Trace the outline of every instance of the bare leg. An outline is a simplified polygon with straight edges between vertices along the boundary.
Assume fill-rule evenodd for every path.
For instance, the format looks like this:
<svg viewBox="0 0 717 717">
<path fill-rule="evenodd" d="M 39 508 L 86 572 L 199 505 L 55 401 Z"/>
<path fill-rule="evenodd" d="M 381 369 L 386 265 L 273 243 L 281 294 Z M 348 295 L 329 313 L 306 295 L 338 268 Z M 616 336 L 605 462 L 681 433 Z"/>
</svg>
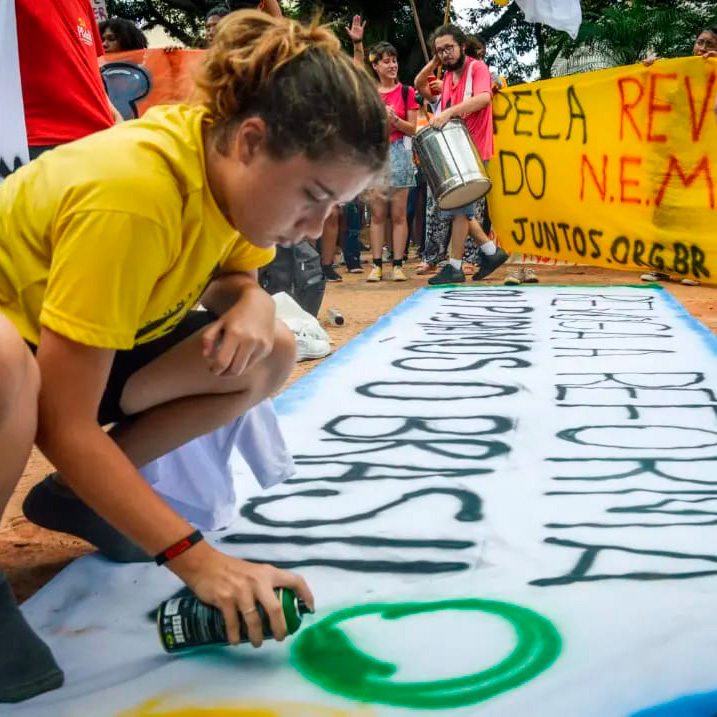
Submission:
<svg viewBox="0 0 717 717">
<path fill-rule="evenodd" d="M 295 341 L 293 335 L 283 322 L 277 322 L 276 338 L 272 353 L 248 373 L 232 378 L 216 377 L 209 371 L 203 358 L 199 332 L 177 345 L 130 377 L 124 389 L 121 399 L 122 411 L 135 418 L 118 425 L 112 432 L 112 436 L 135 466 L 139 467 L 199 436 L 214 430 L 233 421 L 255 405 L 281 388 L 295 364 Z"/>
<path fill-rule="evenodd" d="M 273 351 L 249 372 L 236 377 L 218 377 L 211 373 L 202 354 L 200 331 L 181 342 L 131 376 L 125 385 L 120 402 L 122 410 L 131 418 L 115 426 L 110 434 L 134 465 L 139 467 L 199 436 L 231 422 L 281 387 L 295 363 L 295 339 L 284 323 L 278 321 Z M 23 510 L 27 518 L 43 527 L 79 536 L 97 546 L 104 555 L 117 562 L 130 562 L 151 559 L 144 551 L 126 538 L 61 484 L 54 475 L 34 487 L 25 499 Z"/>
<path fill-rule="evenodd" d="M 391 220 L 393 229 L 392 236 L 392 244 L 394 261 L 402 261 L 404 255 L 408 233 L 407 216 L 407 206 L 408 188 L 393 189 L 390 208 L 391 212 Z"/>
<path fill-rule="evenodd" d="M 464 252 L 466 239 L 469 225 L 468 218 L 464 215 L 454 215 L 452 222 L 450 244 L 450 255 L 451 259 L 462 260 Z"/>
<path fill-rule="evenodd" d="M 339 208 L 335 207 L 329 214 L 324 224 L 321 240 L 321 266 L 323 275 L 326 281 L 331 282 L 338 282 L 342 281 L 342 276 L 335 270 L 334 265 L 335 255 L 338 241 L 339 225 Z"/>
<path fill-rule="evenodd" d="M 373 264 L 372 270 L 367 278 L 367 282 L 379 282 L 382 278 L 382 252 L 386 230 L 387 220 L 388 201 L 384 193 L 378 190 L 374 190 L 370 195 L 371 221 L 369 234 L 370 240 Z"/>
<path fill-rule="evenodd" d="M 370 231 L 370 240 L 372 256 L 373 260 L 381 259 L 383 246 L 385 237 L 385 227 L 387 215 L 387 209 L 388 201 L 384 195 L 376 190 L 374 190 L 370 197 L 371 218 Z"/>
<path fill-rule="evenodd" d="M 468 232 L 470 235 L 479 246 L 484 244 L 490 241 L 489 237 L 486 234 L 481 226 L 475 218 L 469 219 L 469 227 Z"/>
<path fill-rule="evenodd" d="M 37 406 L 40 380 L 38 367 L 30 351 L 12 324 L 0 313 L 0 439 L 0 517 L 25 467 L 34 440 L 37 426 Z M 33 632 L 18 609 L 4 574 L 0 570 L 0 632 L 4 647 L 0 651 L 0 703 L 20 701 L 62 685 L 64 677 L 47 647 Z"/>
<path fill-rule="evenodd" d="M 37 402 L 40 382 L 38 367 L 27 346 L 22 340 L 14 327 L 4 316 L 0 314 L 0 390 L 0 466 L 0 515 L 1 515 L 24 469 L 34 441 L 37 425 Z"/>
<path fill-rule="evenodd" d="M 391 217 L 390 208 L 390 200 L 387 200 L 387 215 L 384 227 L 384 238 L 382 250 L 385 247 L 386 250 L 392 254 L 393 238 L 393 225 Z"/>
<path fill-rule="evenodd" d="M 321 238 L 321 262 L 322 266 L 326 266 L 333 265 L 338 240 L 339 218 L 339 210 L 336 206 L 328 216 L 325 222 Z"/>
</svg>

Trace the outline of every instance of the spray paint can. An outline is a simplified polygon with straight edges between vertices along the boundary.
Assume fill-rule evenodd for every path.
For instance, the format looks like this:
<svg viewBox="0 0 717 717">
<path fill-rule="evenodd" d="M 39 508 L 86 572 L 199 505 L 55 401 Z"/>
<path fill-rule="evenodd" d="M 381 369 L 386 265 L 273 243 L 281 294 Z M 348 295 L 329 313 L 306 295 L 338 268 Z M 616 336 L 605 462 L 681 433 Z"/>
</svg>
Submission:
<svg viewBox="0 0 717 717">
<path fill-rule="evenodd" d="M 327 313 L 329 321 L 334 325 L 340 326 L 344 324 L 344 318 L 340 311 L 336 308 L 329 308 Z"/>
<path fill-rule="evenodd" d="M 184 597 L 172 598 L 162 603 L 157 611 L 157 624 L 160 640 L 166 652 L 173 653 L 209 645 L 228 645 L 224 619 L 220 610 L 204 603 L 191 594 Z M 311 612 L 307 605 L 288 588 L 275 588 L 274 591 L 280 601 L 286 622 L 288 634 L 294 634 L 299 628 L 304 614 Z M 263 637 L 267 639 L 273 639 L 269 618 L 261 604 L 257 603 L 256 608 L 261 620 Z M 240 643 L 249 642 L 245 621 L 240 613 Z"/>
</svg>

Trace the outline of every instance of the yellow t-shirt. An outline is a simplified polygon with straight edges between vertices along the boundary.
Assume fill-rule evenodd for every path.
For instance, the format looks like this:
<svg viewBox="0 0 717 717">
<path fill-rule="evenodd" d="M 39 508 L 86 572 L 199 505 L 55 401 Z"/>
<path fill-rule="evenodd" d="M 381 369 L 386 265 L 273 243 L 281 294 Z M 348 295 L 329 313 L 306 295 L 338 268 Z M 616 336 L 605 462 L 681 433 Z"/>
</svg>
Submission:
<svg viewBox="0 0 717 717">
<path fill-rule="evenodd" d="M 17 171 L 0 185 L 0 311 L 8 317 L 26 340 L 38 344 L 41 324 L 81 344 L 124 350 L 169 333 L 195 303 L 216 271 L 247 271 L 271 262 L 275 251 L 256 248 L 236 232 L 221 213 L 209 189 L 204 164 L 202 126 L 208 120 L 205 108 L 174 105 L 151 108 L 144 116 L 55 149 Z"/>
</svg>

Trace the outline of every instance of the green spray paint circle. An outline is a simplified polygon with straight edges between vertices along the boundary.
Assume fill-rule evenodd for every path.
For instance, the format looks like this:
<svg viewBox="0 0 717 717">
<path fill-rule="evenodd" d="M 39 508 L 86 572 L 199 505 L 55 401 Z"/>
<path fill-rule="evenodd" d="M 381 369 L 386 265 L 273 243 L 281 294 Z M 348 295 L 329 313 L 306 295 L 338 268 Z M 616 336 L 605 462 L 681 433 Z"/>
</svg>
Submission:
<svg viewBox="0 0 717 717">
<path fill-rule="evenodd" d="M 387 704 L 404 707 L 430 709 L 461 707 L 483 701 L 523 684 L 549 667 L 559 655 L 561 647 L 560 635 L 548 620 L 535 612 L 509 603 L 478 599 L 456 599 L 425 603 L 371 604 L 349 608 L 336 612 L 300 633 L 292 648 L 292 662 L 301 674 L 328 691 L 363 702 Z M 517 644 L 511 653 L 499 663 L 485 670 L 460 677 L 426 682 L 393 682 L 389 679 L 397 670 L 395 665 L 377 660 L 357 649 L 339 627 L 340 622 L 375 613 L 388 620 L 443 610 L 467 610 L 493 614 L 508 621 L 516 632 Z"/>
</svg>

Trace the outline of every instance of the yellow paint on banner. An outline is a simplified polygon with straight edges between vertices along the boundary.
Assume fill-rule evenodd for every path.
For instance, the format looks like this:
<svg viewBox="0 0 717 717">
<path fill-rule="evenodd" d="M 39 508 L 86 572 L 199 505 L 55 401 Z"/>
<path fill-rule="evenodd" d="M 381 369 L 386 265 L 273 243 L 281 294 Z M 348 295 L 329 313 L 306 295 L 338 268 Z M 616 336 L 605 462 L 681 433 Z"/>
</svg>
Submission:
<svg viewBox="0 0 717 717">
<path fill-rule="evenodd" d="M 511 251 L 625 270 L 654 270 L 717 284 L 717 117 L 714 98 L 717 88 L 717 60 L 695 57 L 655 62 L 651 67 L 629 66 L 512 87 L 496 95 L 493 106 L 496 149 L 489 167 L 493 185 L 490 197 L 490 213 L 501 244 Z"/>
<path fill-rule="evenodd" d="M 132 709 L 120 713 L 115 717 L 375 717 L 375 711 L 366 708 L 346 710 L 308 703 L 288 702 L 258 702 L 242 701 L 215 703 L 205 702 L 192 704 L 167 697 L 151 699 Z"/>
</svg>

